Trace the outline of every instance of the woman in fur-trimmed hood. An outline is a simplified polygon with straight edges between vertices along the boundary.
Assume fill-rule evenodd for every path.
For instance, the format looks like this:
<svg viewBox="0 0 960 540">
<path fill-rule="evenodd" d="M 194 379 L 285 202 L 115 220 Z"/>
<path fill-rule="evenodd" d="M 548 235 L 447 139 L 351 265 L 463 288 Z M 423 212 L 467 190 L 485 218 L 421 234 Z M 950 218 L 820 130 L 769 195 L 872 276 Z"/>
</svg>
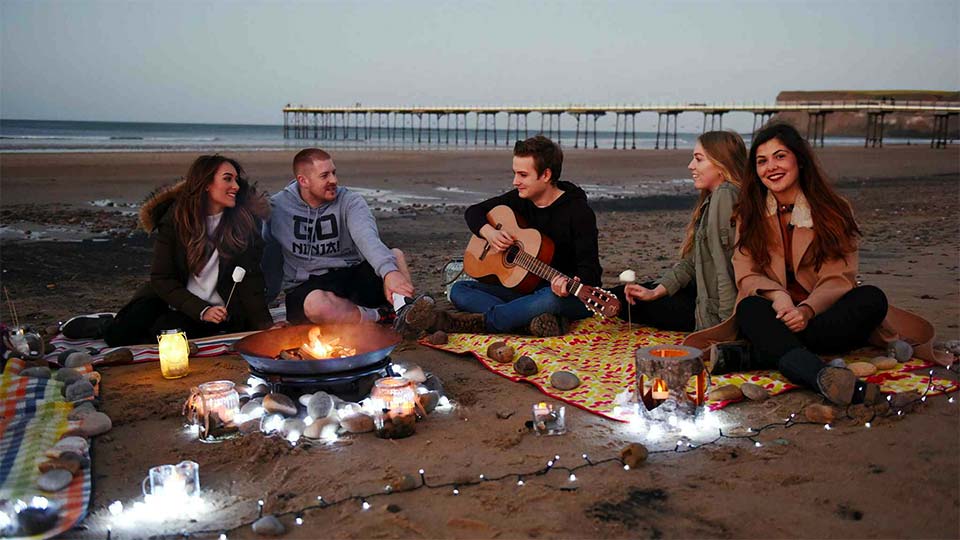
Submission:
<svg viewBox="0 0 960 540">
<path fill-rule="evenodd" d="M 148 196 L 140 211 L 140 221 L 144 231 L 157 233 L 149 283 L 139 289 L 132 299 L 103 331 L 103 338 L 112 346 L 151 342 L 160 331 L 176 327 L 186 331 L 188 339 L 216 334 L 268 328 L 273 323 L 264 299 L 264 282 L 260 267 L 263 246 L 260 234 L 261 221 L 268 217 L 270 207 L 265 197 L 249 184 L 243 169 L 236 160 L 217 155 L 203 155 L 194 161 L 184 179 L 175 185 L 162 188 Z M 236 276 L 242 279 L 234 287 Z"/>
</svg>

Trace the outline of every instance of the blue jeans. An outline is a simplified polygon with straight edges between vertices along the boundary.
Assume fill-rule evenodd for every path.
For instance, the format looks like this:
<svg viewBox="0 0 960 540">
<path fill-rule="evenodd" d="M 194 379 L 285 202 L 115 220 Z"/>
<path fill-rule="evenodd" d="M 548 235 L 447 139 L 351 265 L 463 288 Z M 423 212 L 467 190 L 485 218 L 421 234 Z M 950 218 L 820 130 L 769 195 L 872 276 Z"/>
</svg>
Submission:
<svg viewBox="0 0 960 540">
<path fill-rule="evenodd" d="M 571 296 L 561 298 L 555 295 L 547 284 L 528 294 L 523 294 L 499 285 L 494 285 L 471 281 L 459 281 L 453 285 L 450 295 L 451 302 L 461 311 L 484 314 L 487 331 L 494 333 L 506 333 L 518 330 L 526 331 L 531 320 L 540 314 L 551 313 L 572 320 L 578 320 L 590 316 L 590 312 L 578 298 Z"/>
</svg>

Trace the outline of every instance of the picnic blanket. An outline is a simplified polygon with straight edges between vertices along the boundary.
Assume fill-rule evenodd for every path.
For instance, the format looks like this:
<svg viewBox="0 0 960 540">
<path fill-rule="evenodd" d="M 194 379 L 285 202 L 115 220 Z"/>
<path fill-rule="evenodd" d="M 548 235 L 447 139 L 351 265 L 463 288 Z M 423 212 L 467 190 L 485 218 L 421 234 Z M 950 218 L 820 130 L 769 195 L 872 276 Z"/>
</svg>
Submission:
<svg viewBox="0 0 960 540">
<path fill-rule="evenodd" d="M 40 495 L 61 505 L 60 518 L 54 527 L 42 534 L 28 538 L 50 538 L 68 530 L 85 517 L 91 494 L 91 471 L 89 467 L 76 476 L 70 485 L 57 493 L 44 493 L 35 486 L 40 473 L 38 465 L 46 459 L 44 453 L 58 441 L 69 429 L 72 423 L 67 418 L 74 404 L 64 402 L 61 393 L 62 383 L 54 380 L 23 377 L 18 375 L 25 365 L 24 360 L 10 359 L 0 377 L 0 499 L 27 499 L 34 495 Z M 79 370 L 88 372 L 92 369 L 88 366 Z"/>
<path fill-rule="evenodd" d="M 631 330 L 627 323 L 616 320 L 594 317 L 573 323 L 569 332 L 562 336 L 548 338 L 514 335 L 450 334 L 447 345 L 434 345 L 423 339 L 423 345 L 458 354 L 471 353 L 488 369 L 510 380 L 528 382 L 545 394 L 561 401 L 607 418 L 625 421 L 617 406 L 623 403 L 617 396 L 635 388 L 635 352 L 637 348 L 660 344 L 678 344 L 686 337 L 684 333 L 633 325 Z M 928 388 L 930 380 L 927 370 L 934 364 L 913 358 L 892 370 L 880 372 L 865 379 L 881 386 L 882 392 L 891 393 L 915 390 L 922 392 Z M 715 376 L 711 378 L 711 389 L 729 384 L 738 385 L 749 382 L 762 386 L 773 396 L 797 388 L 777 371 L 765 370 Z M 541 367 L 536 375 L 525 377 L 516 373 L 511 364 L 500 364 L 486 357 L 487 346 L 498 341 L 504 341 L 515 348 L 517 356 L 528 355 Z M 550 386 L 550 376 L 557 371 L 568 371 L 578 375 L 581 385 L 572 390 L 560 391 Z M 930 391 L 928 395 L 957 391 L 957 384 L 948 379 L 935 378 L 936 389 Z M 847 362 L 866 360 L 881 353 L 873 349 L 863 349 L 844 356 Z M 707 406 L 712 410 L 720 409 L 733 401 L 708 401 Z M 687 392 L 693 395 L 692 385 Z"/>
<path fill-rule="evenodd" d="M 109 347 L 102 339 L 91 339 L 71 340 L 60 334 L 49 340 L 54 349 L 45 355 L 45 359 L 51 364 L 59 365 L 58 357 L 61 352 L 72 349 L 90 352 L 94 365 L 110 365 L 106 358 L 110 353 L 124 347 Z M 231 353 L 233 343 L 254 332 L 244 332 L 240 333 L 228 334 L 189 340 L 197 345 L 198 352 L 190 356 L 194 358 L 209 358 Z M 157 343 L 127 346 L 133 354 L 133 359 L 131 363 L 138 363 L 159 361 L 159 351 Z M 270 310 L 274 321 L 285 320 L 285 308 L 281 306 Z"/>
</svg>

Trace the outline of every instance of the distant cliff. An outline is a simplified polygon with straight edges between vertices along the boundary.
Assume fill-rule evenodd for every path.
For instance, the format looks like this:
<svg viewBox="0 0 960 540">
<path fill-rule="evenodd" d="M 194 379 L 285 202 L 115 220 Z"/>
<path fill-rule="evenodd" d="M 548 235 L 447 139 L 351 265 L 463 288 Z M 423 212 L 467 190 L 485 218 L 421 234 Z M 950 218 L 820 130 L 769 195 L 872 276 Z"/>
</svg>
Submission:
<svg viewBox="0 0 960 540">
<path fill-rule="evenodd" d="M 842 101 L 883 101 L 897 103 L 912 101 L 945 101 L 960 102 L 960 91 L 886 90 L 876 91 L 783 91 L 777 97 L 777 102 L 819 102 Z M 933 116 L 929 114 L 893 113 L 885 116 L 884 136 L 903 137 L 930 137 L 933 129 Z M 825 135 L 844 136 L 864 136 L 866 132 L 867 113 L 832 113 L 825 118 Z M 804 112 L 778 114 L 775 119 L 791 122 L 803 132 L 807 125 L 808 115 Z M 950 132 L 955 139 L 960 135 L 960 122 L 954 117 L 950 124 Z"/>
</svg>

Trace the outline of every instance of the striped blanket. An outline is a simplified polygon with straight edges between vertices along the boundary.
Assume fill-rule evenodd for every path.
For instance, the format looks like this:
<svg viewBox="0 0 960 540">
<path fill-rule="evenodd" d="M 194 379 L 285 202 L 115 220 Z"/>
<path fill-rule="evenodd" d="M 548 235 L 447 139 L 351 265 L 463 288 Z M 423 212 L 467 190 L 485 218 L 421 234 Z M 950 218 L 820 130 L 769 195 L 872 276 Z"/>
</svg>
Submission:
<svg viewBox="0 0 960 540">
<path fill-rule="evenodd" d="M 433 345 L 422 339 L 423 345 L 458 354 L 472 354 L 488 369 L 510 380 L 530 383 L 546 395 L 607 418 L 623 421 L 618 405 L 624 392 L 633 390 L 635 383 L 635 350 L 640 347 L 661 344 L 679 344 L 686 334 L 633 325 L 632 331 L 625 322 L 595 317 L 574 323 L 566 335 L 551 338 L 511 335 L 450 334 L 447 345 Z M 930 379 L 926 372 L 933 364 L 914 358 L 892 370 L 879 372 L 865 379 L 880 385 L 883 391 L 889 393 L 927 389 Z M 762 386 L 773 396 L 797 388 L 776 371 L 765 370 L 712 376 L 711 388 L 732 384 L 738 386 L 748 381 Z M 516 373 L 511 364 L 499 364 L 486 357 L 487 346 L 497 341 L 504 341 L 515 348 L 517 354 L 530 356 L 541 368 L 537 374 L 526 377 Z M 550 386 L 550 377 L 556 371 L 568 371 L 577 375 L 582 384 L 573 390 L 561 391 Z M 958 385 L 949 379 L 934 378 L 935 388 L 928 395 L 957 391 Z M 863 361 L 877 355 L 879 351 L 864 349 L 844 356 L 846 362 Z M 707 405 L 712 411 L 724 407 L 733 401 L 708 401 Z M 692 386 L 687 393 L 694 394 Z"/>
<path fill-rule="evenodd" d="M 55 527 L 45 533 L 29 538 L 49 538 L 69 530 L 85 516 L 91 493 L 91 470 L 87 467 L 67 488 L 55 493 L 43 493 L 35 485 L 40 473 L 38 465 L 46 460 L 44 453 L 58 441 L 69 429 L 72 424 L 67 418 L 74 405 L 63 401 L 61 394 L 62 383 L 53 380 L 21 377 L 17 374 L 24 368 L 24 362 L 14 358 L 8 362 L 0 379 L 0 467 L 0 499 L 27 499 L 34 495 L 43 495 L 61 506 L 60 518 Z M 80 371 L 90 372 L 89 366 Z"/>
</svg>

